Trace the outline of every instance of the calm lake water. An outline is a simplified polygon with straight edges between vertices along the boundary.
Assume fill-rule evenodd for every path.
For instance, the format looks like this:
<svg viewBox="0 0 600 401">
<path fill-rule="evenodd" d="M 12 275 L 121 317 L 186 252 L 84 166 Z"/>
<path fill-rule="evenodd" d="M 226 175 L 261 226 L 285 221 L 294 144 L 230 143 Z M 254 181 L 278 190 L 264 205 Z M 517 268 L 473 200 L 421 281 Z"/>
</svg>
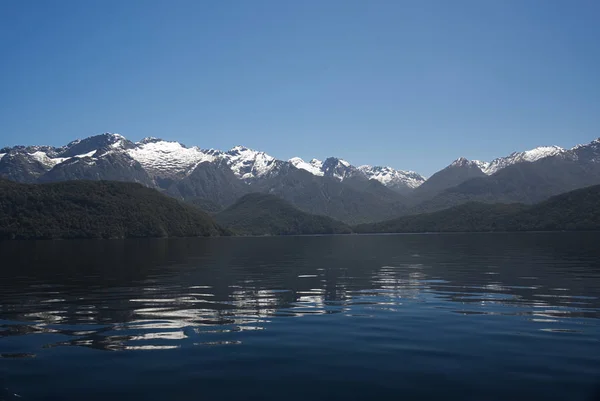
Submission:
<svg viewBox="0 0 600 401">
<path fill-rule="evenodd" d="M 102 241 L 0 242 L 0 400 L 353 400 L 426 399 L 491 400 L 591 400 L 600 383 L 600 233 L 525 233 L 505 234 L 398 235 Z"/>
</svg>

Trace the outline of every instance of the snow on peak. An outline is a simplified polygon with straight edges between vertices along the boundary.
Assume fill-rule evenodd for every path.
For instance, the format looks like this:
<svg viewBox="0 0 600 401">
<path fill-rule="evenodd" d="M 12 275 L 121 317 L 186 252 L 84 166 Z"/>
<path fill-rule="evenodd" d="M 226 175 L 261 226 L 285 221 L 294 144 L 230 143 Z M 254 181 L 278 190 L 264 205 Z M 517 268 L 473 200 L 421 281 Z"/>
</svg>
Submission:
<svg viewBox="0 0 600 401">
<path fill-rule="evenodd" d="M 249 179 L 261 177 L 271 172 L 277 165 L 277 160 L 273 157 L 263 152 L 256 151 L 242 146 L 236 146 L 229 151 L 220 156 L 225 160 L 231 169 L 238 178 L 245 179 Z"/>
<path fill-rule="evenodd" d="M 425 178 L 419 174 L 413 171 L 408 171 L 396 170 L 390 167 L 384 166 L 376 166 L 364 165 L 357 168 L 368 177 L 367 178 L 376 180 L 387 186 L 405 186 L 411 188 L 415 188 L 421 185 L 425 180 Z"/>
<path fill-rule="evenodd" d="M 313 158 L 314 159 L 311 159 L 309 163 L 313 166 L 319 169 L 321 169 L 323 165 L 323 162 L 317 159 Z"/>
<path fill-rule="evenodd" d="M 293 158 L 288 161 L 297 168 L 305 170 L 316 176 L 323 176 L 324 174 L 321 169 L 322 163 L 315 159 L 313 159 L 308 163 L 302 159 L 298 157 Z"/>
<path fill-rule="evenodd" d="M 524 162 L 534 162 L 544 158 L 561 154 L 565 152 L 563 148 L 556 146 L 545 146 L 539 147 L 527 151 L 519 152 L 514 152 L 508 156 L 495 159 L 488 164 L 487 168 L 483 169 L 484 173 L 489 175 L 493 174 L 502 169 L 511 165 Z"/>
<path fill-rule="evenodd" d="M 127 151 L 129 156 L 141 164 L 143 168 L 147 169 L 150 173 L 163 178 L 183 176 L 190 173 L 198 164 L 207 161 L 214 161 L 215 156 L 205 153 L 197 147 L 188 148 L 177 142 L 170 142 L 153 138 L 149 140 L 146 138 Z"/>
<path fill-rule="evenodd" d="M 248 152 L 246 151 L 257 152 L 250 149 L 240 145 L 236 145 L 238 146 L 234 146 L 229 152 L 235 153 Z"/>
<path fill-rule="evenodd" d="M 99 135 L 99 137 L 105 137 L 109 146 L 110 147 L 114 149 L 123 147 L 125 142 L 127 142 L 127 139 L 123 136 L 117 133 L 106 133 L 102 135 Z"/>
<path fill-rule="evenodd" d="M 146 137 L 141 140 L 138 144 L 143 144 L 152 143 L 161 142 L 165 141 L 163 139 L 150 136 L 151 137 Z"/>
<path fill-rule="evenodd" d="M 484 171 L 488 169 L 490 164 L 489 162 L 482 161 L 478 160 L 474 160 L 472 161 L 480 170 Z"/>
<path fill-rule="evenodd" d="M 89 152 L 83 154 L 75 155 L 74 158 L 86 158 L 93 157 L 96 153 L 97 151 L 95 150 L 93 150 Z M 65 158 L 65 160 L 69 160 L 71 158 Z"/>
<path fill-rule="evenodd" d="M 0 153 L 0 160 L 7 154 L 5 153 Z"/>
<path fill-rule="evenodd" d="M 522 157 L 524 161 L 533 162 L 546 157 L 553 156 L 560 153 L 564 152 L 563 148 L 556 146 L 545 146 L 543 147 L 538 147 L 528 151 L 522 152 Z"/>
<path fill-rule="evenodd" d="M 467 166 L 472 164 L 474 163 L 464 157 L 459 157 L 459 158 L 452 162 L 450 166 Z"/>
</svg>

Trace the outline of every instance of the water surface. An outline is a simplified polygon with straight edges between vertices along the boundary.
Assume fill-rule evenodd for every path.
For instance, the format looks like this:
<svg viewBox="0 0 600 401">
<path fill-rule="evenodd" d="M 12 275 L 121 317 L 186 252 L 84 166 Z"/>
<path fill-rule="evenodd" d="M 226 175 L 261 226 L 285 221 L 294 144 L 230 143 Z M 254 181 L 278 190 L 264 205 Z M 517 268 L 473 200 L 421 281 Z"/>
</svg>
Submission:
<svg viewBox="0 0 600 401">
<path fill-rule="evenodd" d="M 101 241 L 0 242 L 0 400 L 246 400 L 460 399 L 467 400 L 590 400 L 600 378 L 600 233 L 525 233 L 513 234 L 396 235 Z"/>
</svg>

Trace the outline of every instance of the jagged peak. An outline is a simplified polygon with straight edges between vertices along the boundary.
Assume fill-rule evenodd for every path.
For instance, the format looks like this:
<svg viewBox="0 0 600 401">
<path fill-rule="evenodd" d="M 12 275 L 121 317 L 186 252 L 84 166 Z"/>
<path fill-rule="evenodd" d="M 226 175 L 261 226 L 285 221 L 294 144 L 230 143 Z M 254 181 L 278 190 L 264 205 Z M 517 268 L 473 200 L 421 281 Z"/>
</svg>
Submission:
<svg viewBox="0 0 600 401">
<path fill-rule="evenodd" d="M 230 149 L 226 154 L 233 156 L 243 156 L 244 158 L 249 157 L 257 157 L 259 156 L 269 160 L 275 160 L 275 158 L 269 155 L 263 151 L 258 151 L 241 145 L 237 145 Z"/>
<path fill-rule="evenodd" d="M 335 157 L 329 157 L 325 159 L 324 164 L 330 164 L 328 165 L 335 164 L 340 164 L 346 167 L 350 167 L 351 165 L 348 161 Z"/>
<path fill-rule="evenodd" d="M 358 170 L 365 171 L 388 172 L 394 172 L 406 175 L 417 176 L 422 177 L 420 174 L 414 171 L 410 170 L 400 170 L 389 166 L 375 165 L 376 166 L 368 165 L 362 165 L 356 168 L 360 169 Z"/>
<path fill-rule="evenodd" d="M 598 139 L 593 140 L 589 143 L 585 144 L 579 144 L 570 149 L 572 150 L 575 150 L 589 146 L 594 145 L 600 144 L 600 138 L 596 138 Z"/>
<path fill-rule="evenodd" d="M 231 152 L 243 152 L 250 151 L 257 152 L 253 150 L 241 145 L 237 145 L 233 147 L 228 151 Z"/>
<path fill-rule="evenodd" d="M 321 168 L 323 163 L 315 163 L 316 159 L 312 159 L 309 163 L 305 162 L 302 158 L 298 157 L 293 157 L 287 161 L 295 167 L 299 169 L 305 170 L 316 176 L 323 176 L 324 174 Z"/>
<path fill-rule="evenodd" d="M 467 166 L 472 164 L 474 163 L 464 157 L 459 157 L 459 158 L 453 161 L 450 165 L 451 166 Z"/>
<path fill-rule="evenodd" d="M 164 140 L 165 139 L 150 136 L 143 138 L 140 142 L 139 140 L 138 144 L 145 144 L 163 142 L 168 142 Z"/>
<path fill-rule="evenodd" d="M 85 140 L 95 139 L 100 138 L 106 138 L 113 143 L 118 142 L 125 141 L 127 140 L 123 135 L 116 133 L 105 132 L 105 133 L 94 135 L 88 138 L 84 139 Z"/>
</svg>

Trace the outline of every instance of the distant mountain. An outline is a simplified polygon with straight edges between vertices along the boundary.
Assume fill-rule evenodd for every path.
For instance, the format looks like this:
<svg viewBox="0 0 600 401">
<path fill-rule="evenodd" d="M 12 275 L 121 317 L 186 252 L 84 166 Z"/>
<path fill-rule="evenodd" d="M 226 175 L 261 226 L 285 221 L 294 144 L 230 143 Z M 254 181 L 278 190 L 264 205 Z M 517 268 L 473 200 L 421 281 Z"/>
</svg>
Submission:
<svg viewBox="0 0 600 401">
<path fill-rule="evenodd" d="M 0 180 L 0 238 L 7 239 L 105 238 L 196 236 L 218 235 L 227 233 L 206 214 L 191 206 L 183 204 L 154 190 L 138 184 L 100 181 L 75 181 L 47 184 L 23 184 Z"/>
<path fill-rule="evenodd" d="M 253 191 L 272 194 L 284 199 L 305 212 L 314 214 L 325 215 L 349 224 L 380 220 L 399 215 L 406 211 L 405 201 L 403 197 L 375 181 L 370 181 L 364 177 L 355 177 L 340 181 L 332 177 L 316 176 L 304 170 L 298 169 L 289 163 L 282 166 L 277 174 L 264 179 L 255 181 L 251 186 Z"/>
<path fill-rule="evenodd" d="M 147 171 L 149 175 L 161 182 L 172 182 L 175 180 L 183 178 L 196 168 L 197 165 L 204 162 L 214 162 L 215 156 L 197 147 L 193 147 L 189 148 L 177 142 L 171 142 L 152 137 L 148 137 L 139 142 L 127 152 L 131 158 L 135 160 Z"/>
<path fill-rule="evenodd" d="M 317 159 L 313 159 L 308 162 L 306 162 L 302 159 L 298 157 L 293 158 L 288 161 L 295 167 L 299 169 L 305 170 L 312 174 L 316 176 L 324 176 L 324 172 L 322 168 L 323 166 L 323 162 Z"/>
<path fill-rule="evenodd" d="M 413 190 L 423 184 L 426 180 L 423 176 L 413 171 L 408 171 L 396 170 L 390 167 L 362 165 L 357 168 L 371 180 L 375 180 L 381 183 L 387 187 L 400 193 L 406 195 L 410 194 Z"/>
<path fill-rule="evenodd" d="M 565 152 L 564 149 L 557 146 L 546 146 L 544 147 L 539 147 L 528 151 L 520 152 L 514 152 L 508 156 L 495 159 L 489 163 L 485 163 L 480 166 L 485 174 L 491 175 L 506 167 L 516 164 L 526 162 L 533 162 L 548 157 L 557 155 Z"/>
<path fill-rule="evenodd" d="M 482 162 L 474 161 L 470 161 L 463 157 L 461 157 L 442 170 L 436 173 L 415 189 L 412 195 L 413 203 L 419 203 L 433 197 L 439 193 L 449 188 L 453 187 L 473 178 L 486 176 L 480 168 Z"/>
<path fill-rule="evenodd" d="M 226 161 L 209 162 L 205 161 L 198 164 L 191 172 L 181 179 L 177 181 L 173 181 L 166 189 L 166 193 L 177 198 L 187 199 L 194 199 L 195 203 L 199 203 L 199 199 L 204 199 L 205 202 L 210 202 L 220 208 L 228 206 L 235 202 L 238 198 L 250 191 L 250 186 L 239 179 L 228 166 Z"/>
<path fill-rule="evenodd" d="M 471 202 L 436 212 L 402 217 L 387 221 L 362 225 L 355 227 L 354 231 L 364 233 L 439 232 L 496 231 L 543 231 L 566 230 L 600 230 L 600 185 L 580 189 L 556 196 L 537 204 L 528 206 L 521 204 L 490 204 Z"/>
<path fill-rule="evenodd" d="M 423 212 L 439 210 L 464 203 L 474 201 L 491 203 L 506 202 L 536 203 L 558 194 L 580 188 L 593 185 L 600 184 L 600 139 L 585 145 L 579 145 L 569 150 L 561 151 L 533 162 L 519 162 L 504 168 L 491 175 L 469 180 L 441 192 L 436 196 L 417 205 L 412 212 Z"/>
<path fill-rule="evenodd" d="M 407 194 L 420 185 L 425 182 L 425 178 L 416 172 L 408 171 L 396 170 L 390 167 L 364 165 L 357 167 L 342 159 L 331 157 L 327 159 L 323 162 L 316 159 L 306 162 L 302 158 L 295 157 L 288 161 L 297 168 L 305 170 L 316 176 L 326 176 L 342 181 L 349 178 L 356 177 L 363 177 L 369 180 L 374 180 L 379 182 L 389 188 L 402 194 Z"/>
<path fill-rule="evenodd" d="M 214 153 L 224 160 L 238 178 L 246 181 L 250 181 L 258 179 L 267 178 L 278 171 L 286 162 L 279 160 L 263 152 L 256 151 L 242 146 L 236 146 L 229 151 L 224 153 L 220 152 Z"/>
<path fill-rule="evenodd" d="M 244 196 L 231 206 L 223 211 L 215 215 L 217 222 L 237 234 L 256 235 L 287 235 L 310 234 L 342 234 L 351 232 L 350 228 L 346 225 L 329 217 L 304 213 L 284 200 L 273 195 L 258 193 L 252 193 Z"/>
</svg>

